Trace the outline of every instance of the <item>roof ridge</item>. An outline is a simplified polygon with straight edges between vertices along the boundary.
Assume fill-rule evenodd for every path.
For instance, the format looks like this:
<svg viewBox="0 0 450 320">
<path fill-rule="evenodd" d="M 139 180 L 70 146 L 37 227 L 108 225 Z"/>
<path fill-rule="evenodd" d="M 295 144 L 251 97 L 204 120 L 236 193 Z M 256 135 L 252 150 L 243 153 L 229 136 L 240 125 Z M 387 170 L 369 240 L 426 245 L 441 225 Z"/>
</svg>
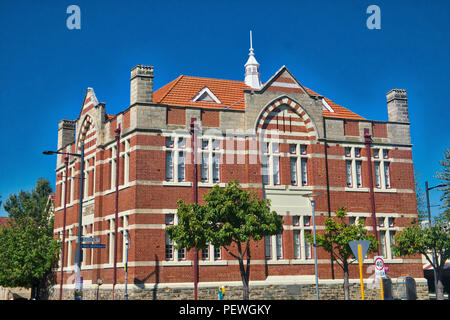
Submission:
<svg viewBox="0 0 450 320">
<path fill-rule="evenodd" d="M 201 79 L 213 80 L 226 81 L 239 82 L 237 83 L 245 84 L 245 81 L 239 80 L 222 79 L 216 78 L 205 77 L 195 76 L 185 75 L 184 77 L 194 78 Z"/>
</svg>

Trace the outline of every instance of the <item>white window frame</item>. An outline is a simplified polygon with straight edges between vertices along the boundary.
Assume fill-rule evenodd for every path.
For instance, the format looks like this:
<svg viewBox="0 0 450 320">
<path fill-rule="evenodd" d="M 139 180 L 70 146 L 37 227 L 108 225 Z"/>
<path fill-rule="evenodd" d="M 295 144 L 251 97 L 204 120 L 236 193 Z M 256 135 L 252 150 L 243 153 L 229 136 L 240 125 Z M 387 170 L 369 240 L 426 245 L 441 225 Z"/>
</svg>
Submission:
<svg viewBox="0 0 450 320">
<path fill-rule="evenodd" d="M 398 217 L 396 216 L 383 216 L 378 218 L 378 226 L 377 228 L 380 233 L 380 243 L 381 255 L 386 259 L 394 259 L 396 258 L 393 254 L 391 247 L 393 243 L 392 242 L 394 236 L 400 229 L 396 226 L 395 221 Z M 391 219 L 393 219 L 393 224 L 390 223 Z M 381 227 L 381 220 L 384 223 Z"/>
<path fill-rule="evenodd" d="M 172 139 L 173 143 L 169 148 L 165 142 L 163 148 L 165 156 L 165 174 L 164 181 L 172 183 L 183 183 L 187 181 L 187 170 L 186 172 L 187 156 L 188 152 L 192 150 L 186 146 L 188 145 L 189 137 L 188 135 L 173 134 L 165 136 L 166 142 L 170 139 Z M 172 178 L 168 179 L 168 173 L 167 169 L 168 161 L 167 153 L 171 153 L 172 157 Z M 184 176 L 183 178 L 179 177 L 181 168 L 183 168 Z M 180 152 L 182 152 L 183 156 L 184 157 L 180 157 Z M 184 142 L 180 145 L 180 139 Z M 182 158 L 185 161 L 180 162 Z"/>
<path fill-rule="evenodd" d="M 364 181 L 363 177 L 362 168 L 363 161 L 367 158 L 361 156 L 362 146 L 344 146 L 345 150 L 343 159 L 345 160 L 346 188 L 359 189 L 363 188 Z M 348 184 L 351 180 L 351 185 Z M 347 152 L 350 151 L 350 153 Z"/>
<path fill-rule="evenodd" d="M 313 228 L 311 221 L 311 215 L 302 215 L 297 216 L 299 217 L 298 224 L 293 224 L 292 228 L 293 232 L 293 240 L 294 260 L 298 260 L 302 261 L 309 260 L 313 258 L 312 253 L 312 244 L 306 241 L 306 234 L 312 232 Z M 297 234 L 298 239 L 295 238 Z"/>
<path fill-rule="evenodd" d="M 200 160 L 201 181 L 200 184 L 213 184 L 220 183 L 221 179 L 221 165 L 223 157 L 224 152 L 223 147 L 223 138 L 216 136 L 203 136 L 201 140 L 199 148 L 197 148 L 197 153 L 199 154 Z M 215 179 L 216 176 L 219 179 Z"/>
<path fill-rule="evenodd" d="M 390 148 L 377 148 L 372 149 L 374 150 L 378 150 L 378 155 L 379 156 L 375 157 L 375 153 L 374 151 L 371 159 L 374 164 L 375 178 L 375 185 L 376 189 L 381 190 L 386 190 L 392 188 L 391 177 L 391 160 L 389 157 Z M 383 157 L 387 153 L 388 157 Z M 377 170 L 377 165 L 378 167 L 378 173 Z"/>
<path fill-rule="evenodd" d="M 187 258 L 187 252 L 186 248 L 178 249 L 176 249 L 176 243 L 170 239 L 167 232 L 165 232 L 165 261 L 178 262 L 185 261 Z M 173 217 L 173 224 L 165 224 L 164 226 L 178 225 L 179 220 L 177 215 L 172 213 L 165 214 L 168 215 L 172 215 Z M 168 258 L 166 253 L 167 241 L 169 241 L 171 246 L 172 246 L 172 258 Z M 183 255 L 185 257 L 180 257 Z"/>
</svg>

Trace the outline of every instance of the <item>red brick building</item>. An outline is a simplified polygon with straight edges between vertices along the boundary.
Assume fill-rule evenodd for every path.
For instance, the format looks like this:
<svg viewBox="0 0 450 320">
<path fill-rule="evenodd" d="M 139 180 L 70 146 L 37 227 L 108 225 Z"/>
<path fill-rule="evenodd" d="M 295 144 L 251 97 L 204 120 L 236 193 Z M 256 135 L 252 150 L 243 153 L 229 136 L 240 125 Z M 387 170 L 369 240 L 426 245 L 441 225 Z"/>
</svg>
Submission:
<svg viewBox="0 0 450 320">
<path fill-rule="evenodd" d="M 85 181 L 83 205 L 83 236 L 100 238 L 106 249 L 83 249 L 82 275 L 85 290 L 102 279 L 104 289 L 112 284 L 113 279 L 115 223 L 118 224 L 117 284 L 123 287 L 125 252 L 123 237 L 125 230 L 130 234 L 131 242 L 128 258 L 128 283 L 146 288 L 153 285 L 193 283 L 193 254 L 184 250 L 176 250 L 165 232 L 166 225 L 176 223 L 176 200 L 192 201 L 193 184 L 190 124 L 192 118 L 197 118 L 199 125 L 197 145 L 198 184 L 199 200 L 217 183 L 223 186 L 232 179 L 237 179 L 243 187 L 271 200 L 272 207 L 284 220 L 284 233 L 252 244 L 251 281 L 264 281 L 272 277 L 291 279 L 311 279 L 314 275 L 314 260 L 312 246 L 305 240 L 305 234 L 312 232 L 312 208 L 309 200 L 301 196 L 315 191 L 323 194 L 316 199 L 316 215 L 317 233 L 324 229 L 323 221 L 341 206 L 347 207 L 350 224 L 362 219 L 370 233 L 376 231 L 380 244 L 380 251 L 389 266 L 389 277 L 394 278 L 406 273 L 416 278 L 423 278 L 421 257 L 395 257 L 390 248 L 394 234 L 410 223 L 417 214 L 406 90 L 394 89 L 387 93 L 388 121 L 371 121 L 305 87 L 283 66 L 263 85 L 259 80 L 258 65 L 251 50 L 244 81 L 237 81 L 181 76 L 157 90 L 153 91 L 153 67 L 138 65 L 131 70 L 130 105 L 117 115 L 107 115 L 104 103 L 99 103 L 92 88 L 87 89 L 78 119 L 60 120 L 58 132 L 58 152 L 79 152 L 82 141 L 85 148 Z M 67 204 L 65 274 L 65 288 L 70 289 L 74 279 L 73 270 L 78 226 L 80 160 L 70 156 L 66 200 Z M 199 282 L 218 284 L 241 280 L 237 261 L 220 248 L 211 246 L 208 251 L 199 253 Z M 62 238 L 64 191 L 64 156 L 58 155 L 56 171 L 55 236 Z M 332 266 L 329 254 L 318 247 L 318 279 L 342 279 L 343 273 L 336 263 Z M 119 165 L 119 186 L 118 221 L 115 221 L 115 167 Z M 116 159 L 115 130 L 120 127 L 120 160 Z M 357 265 L 352 265 L 350 278 L 359 278 Z M 365 259 L 369 266 L 373 259 L 372 255 Z M 369 171 L 371 165 L 372 187 Z"/>
</svg>

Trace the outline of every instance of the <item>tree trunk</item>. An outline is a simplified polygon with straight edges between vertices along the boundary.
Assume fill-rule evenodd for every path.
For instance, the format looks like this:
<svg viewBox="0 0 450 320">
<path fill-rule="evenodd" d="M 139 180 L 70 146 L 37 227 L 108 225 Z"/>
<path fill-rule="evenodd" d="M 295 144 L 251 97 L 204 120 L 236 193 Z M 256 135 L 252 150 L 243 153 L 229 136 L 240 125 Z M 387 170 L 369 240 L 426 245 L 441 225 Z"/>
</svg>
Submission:
<svg viewBox="0 0 450 320">
<path fill-rule="evenodd" d="M 249 298 L 249 280 L 245 272 L 243 274 L 241 271 L 241 275 L 243 284 L 243 300 L 248 300 Z M 243 265 L 242 266 L 243 268 Z"/>
<path fill-rule="evenodd" d="M 344 290 L 344 299 L 346 300 L 350 300 L 350 296 L 349 291 L 350 287 L 349 282 L 349 276 L 348 265 L 346 261 L 345 260 L 343 264 L 344 278 L 344 282 L 343 286 Z"/>
<path fill-rule="evenodd" d="M 439 270 L 436 272 L 437 278 L 437 288 L 435 288 L 436 294 L 436 300 L 444 300 L 444 291 L 443 293 L 444 288 L 442 280 L 442 274 L 441 270 Z"/>
<path fill-rule="evenodd" d="M 249 282 L 250 260 L 250 252 L 249 243 L 247 242 L 246 250 L 247 260 L 247 269 L 245 269 L 244 263 L 243 258 L 244 260 L 244 255 L 242 254 L 242 250 L 241 243 L 238 243 L 238 251 L 239 255 L 238 258 L 240 271 L 243 285 L 243 300 L 248 300 L 249 298 Z"/>
</svg>

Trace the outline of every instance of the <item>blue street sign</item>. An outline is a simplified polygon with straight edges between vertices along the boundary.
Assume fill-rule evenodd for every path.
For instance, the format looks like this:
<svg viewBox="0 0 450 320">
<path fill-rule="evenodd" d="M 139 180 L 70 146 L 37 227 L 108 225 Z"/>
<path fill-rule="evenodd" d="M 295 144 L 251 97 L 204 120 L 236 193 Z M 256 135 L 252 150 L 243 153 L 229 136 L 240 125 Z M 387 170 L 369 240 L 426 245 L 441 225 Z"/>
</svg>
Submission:
<svg viewBox="0 0 450 320">
<path fill-rule="evenodd" d="M 106 245 L 104 244 L 82 244 L 82 248 L 91 249 L 102 249 L 106 247 Z"/>
</svg>

